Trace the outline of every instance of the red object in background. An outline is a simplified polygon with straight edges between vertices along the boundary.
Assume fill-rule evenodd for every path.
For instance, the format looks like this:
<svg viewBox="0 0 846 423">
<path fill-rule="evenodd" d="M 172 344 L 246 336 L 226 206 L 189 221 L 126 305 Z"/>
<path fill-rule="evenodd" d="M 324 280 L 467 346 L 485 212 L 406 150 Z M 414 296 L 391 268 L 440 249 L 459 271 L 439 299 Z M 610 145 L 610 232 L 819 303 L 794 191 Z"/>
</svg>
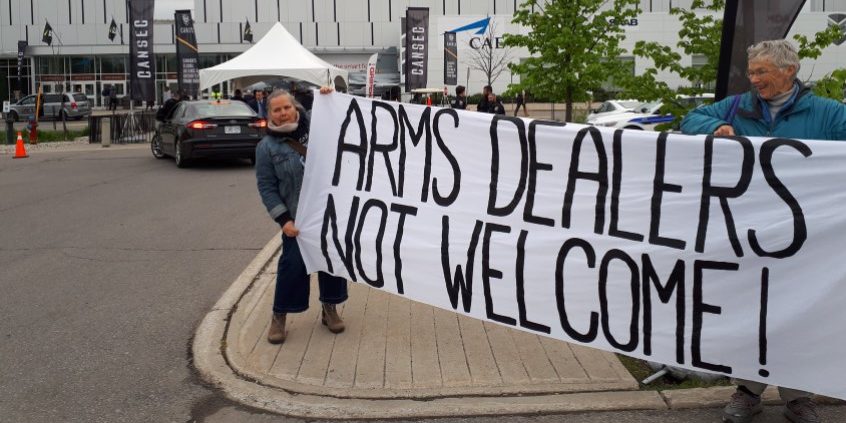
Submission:
<svg viewBox="0 0 846 423">
<path fill-rule="evenodd" d="M 37 130 L 38 122 L 34 120 L 30 122 L 29 143 L 32 144 L 37 144 Z"/>
</svg>

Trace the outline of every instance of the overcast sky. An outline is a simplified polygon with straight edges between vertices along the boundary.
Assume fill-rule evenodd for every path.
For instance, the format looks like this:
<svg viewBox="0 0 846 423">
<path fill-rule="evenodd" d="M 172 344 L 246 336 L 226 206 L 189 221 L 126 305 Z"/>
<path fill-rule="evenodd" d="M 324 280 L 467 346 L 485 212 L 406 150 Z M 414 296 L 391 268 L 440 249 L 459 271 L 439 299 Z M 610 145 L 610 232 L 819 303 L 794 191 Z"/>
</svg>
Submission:
<svg viewBox="0 0 846 423">
<path fill-rule="evenodd" d="M 155 19 L 173 19 L 174 11 L 178 9 L 193 9 L 194 4 L 193 0 L 155 0 Z"/>
</svg>

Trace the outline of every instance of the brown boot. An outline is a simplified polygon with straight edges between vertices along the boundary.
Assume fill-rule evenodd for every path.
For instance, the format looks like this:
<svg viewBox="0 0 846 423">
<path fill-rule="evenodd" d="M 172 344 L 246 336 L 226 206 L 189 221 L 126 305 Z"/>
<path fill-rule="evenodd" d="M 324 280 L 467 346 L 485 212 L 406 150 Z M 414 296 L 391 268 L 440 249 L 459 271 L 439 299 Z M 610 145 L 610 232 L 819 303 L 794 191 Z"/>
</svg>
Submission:
<svg viewBox="0 0 846 423">
<path fill-rule="evenodd" d="M 333 333 L 340 333 L 344 331 L 345 327 L 344 323 L 340 317 L 337 312 L 336 305 L 332 304 L 328 304 L 324 303 L 322 309 L 322 324 L 326 326 Z"/>
<path fill-rule="evenodd" d="M 284 342 L 286 338 L 287 333 L 285 329 L 286 321 L 286 313 L 273 313 L 270 327 L 267 338 L 268 342 L 272 344 L 280 344 Z"/>
</svg>

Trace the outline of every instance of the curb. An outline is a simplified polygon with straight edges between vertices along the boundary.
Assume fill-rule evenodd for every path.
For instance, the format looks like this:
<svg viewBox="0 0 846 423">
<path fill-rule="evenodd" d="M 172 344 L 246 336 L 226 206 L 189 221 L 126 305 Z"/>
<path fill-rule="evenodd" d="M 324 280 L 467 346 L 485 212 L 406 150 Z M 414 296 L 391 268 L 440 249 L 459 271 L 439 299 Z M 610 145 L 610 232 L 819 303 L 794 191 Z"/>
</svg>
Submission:
<svg viewBox="0 0 846 423">
<path fill-rule="evenodd" d="M 302 393 L 270 386 L 259 380 L 236 373 L 228 361 L 225 341 L 231 316 L 237 308 L 240 300 L 252 287 L 258 276 L 281 246 L 281 238 L 275 235 L 241 274 L 204 318 L 196 331 L 192 348 L 195 367 L 203 380 L 222 390 L 229 399 L 257 408 L 294 417 L 329 419 L 382 419 L 556 413 L 583 411 L 604 411 L 628 409 L 666 409 L 667 405 L 659 393 L 642 391 L 590 392 L 544 395 L 472 397 L 455 397 L 431 399 L 376 399 L 342 398 Z"/>
<path fill-rule="evenodd" d="M 192 348 L 195 367 L 203 380 L 218 388 L 231 400 L 256 408 L 293 417 L 328 419 L 380 419 L 545 414 L 597 411 L 634 410 L 656 410 L 721 407 L 733 393 L 734 387 L 695 388 L 691 389 L 658 391 L 617 391 L 540 394 L 503 394 L 492 391 L 490 396 L 478 396 L 466 397 L 457 392 L 455 396 L 432 398 L 367 398 L 366 394 L 355 398 L 321 394 L 310 389 L 298 389 L 297 384 L 280 384 L 278 379 L 271 376 L 246 374 L 234 367 L 228 356 L 227 336 L 231 319 L 243 297 L 253 288 L 258 277 L 281 247 L 281 238 L 275 234 L 228 289 L 204 318 L 196 331 Z M 770 387 L 764 395 L 765 402 L 772 403 L 779 401 L 776 388 Z"/>
</svg>

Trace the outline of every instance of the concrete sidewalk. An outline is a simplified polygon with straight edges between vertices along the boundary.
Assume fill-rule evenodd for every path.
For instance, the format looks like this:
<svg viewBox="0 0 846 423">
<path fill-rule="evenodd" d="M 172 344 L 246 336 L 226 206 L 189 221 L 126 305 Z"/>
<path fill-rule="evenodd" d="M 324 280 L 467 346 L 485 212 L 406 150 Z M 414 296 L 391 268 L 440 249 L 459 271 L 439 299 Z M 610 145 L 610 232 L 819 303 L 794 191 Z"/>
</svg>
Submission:
<svg viewBox="0 0 846 423">
<path fill-rule="evenodd" d="M 613 354 L 506 328 L 421 304 L 355 283 L 350 284 L 350 298 L 340 310 L 348 329 L 337 336 L 321 326 L 316 281 L 312 281 L 311 307 L 307 312 L 289 315 L 288 337 L 283 345 L 271 345 L 265 339 L 269 324 L 280 242 L 278 235 L 264 248 L 201 323 L 193 347 L 195 365 L 205 379 L 221 388 L 232 399 L 259 408 L 291 416 L 326 419 L 366 419 L 529 414 L 600 410 L 685 408 L 722 405 L 734 390 L 730 387 L 662 392 L 638 391 L 638 384 Z M 774 400 L 774 392 L 768 391 L 766 400 Z"/>
</svg>

